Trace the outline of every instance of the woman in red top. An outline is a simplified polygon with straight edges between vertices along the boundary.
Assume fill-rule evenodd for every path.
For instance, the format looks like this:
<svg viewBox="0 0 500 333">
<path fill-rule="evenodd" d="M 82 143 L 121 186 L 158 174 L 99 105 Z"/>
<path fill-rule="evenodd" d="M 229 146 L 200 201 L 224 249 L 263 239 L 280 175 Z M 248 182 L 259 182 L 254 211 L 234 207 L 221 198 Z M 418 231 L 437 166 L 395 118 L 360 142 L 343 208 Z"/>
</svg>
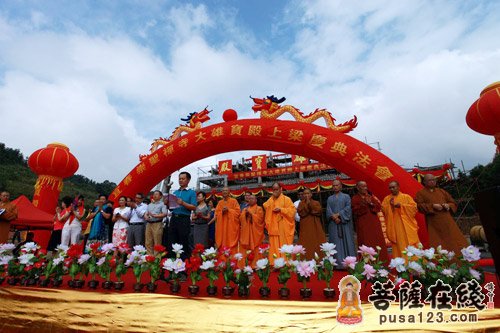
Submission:
<svg viewBox="0 0 500 333">
<path fill-rule="evenodd" d="M 63 230 L 64 223 L 61 219 L 63 214 L 62 215 L 62 211 L 66 211 L 66 205 L 63 201 L 60 208 L 58 205 L 56 208 L 56 212 L 53 219 L 54 223 L 53 224 L 53 230 L 50 237 L 47 249 L 47 251 L 54 251 L 56 248 L 61 242 L 62 228 Z"/>
</svg>

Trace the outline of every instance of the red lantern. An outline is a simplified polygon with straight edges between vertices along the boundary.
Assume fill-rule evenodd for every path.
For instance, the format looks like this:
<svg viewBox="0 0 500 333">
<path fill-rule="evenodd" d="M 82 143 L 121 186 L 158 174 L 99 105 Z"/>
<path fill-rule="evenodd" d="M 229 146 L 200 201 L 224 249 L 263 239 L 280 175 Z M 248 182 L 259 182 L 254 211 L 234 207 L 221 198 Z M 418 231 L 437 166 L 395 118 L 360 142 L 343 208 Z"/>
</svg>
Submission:
<svg viewBox="0 0 500 333">
<path fill-rule="evenodd" d="M 469 109 L 466 118 L 467 125 L 473 130 L 486 135 L 496 135 L 500 134 L 500 82 L 496 82 L 486 87 L 481 93 L 479 99 L 474 102 Z"/>
<path fill-rule="evenodd" d="M 63 144 L 59 143 L 51 143 L 45 148 L 40 149 L 34 152 L 28 159 L 28 164 L 32 171 L 39 176 L 35 185 L 35 191 L 33 199 L 33 204 L 37 207 L 49 213 L 54 213 L 58 198 L 63 186 L 63 179 L 72 176 L 78 170 L 79 164 L 74 155 L 70 153 L 69 148 Z"/>
</svg>

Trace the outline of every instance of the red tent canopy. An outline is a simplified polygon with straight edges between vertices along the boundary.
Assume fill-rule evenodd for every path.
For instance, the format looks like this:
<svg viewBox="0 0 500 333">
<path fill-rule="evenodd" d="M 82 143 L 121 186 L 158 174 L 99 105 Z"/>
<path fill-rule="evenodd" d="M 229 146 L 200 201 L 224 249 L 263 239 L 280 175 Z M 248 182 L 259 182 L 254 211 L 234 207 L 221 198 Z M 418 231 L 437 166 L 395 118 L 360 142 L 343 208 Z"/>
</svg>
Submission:
<svg viewBox="0 0 500 333">
<path fill-rule="evenodd" d="M 18 218 L 10 223 L 12 226 L 20 228 L 35 229 L 53 229 L 53 215 L 47 213 L 39 209 L 32 204 L 26 196 L 22 195 L 11 202 L 17 206 L 18 212 Z"/>
</svg>

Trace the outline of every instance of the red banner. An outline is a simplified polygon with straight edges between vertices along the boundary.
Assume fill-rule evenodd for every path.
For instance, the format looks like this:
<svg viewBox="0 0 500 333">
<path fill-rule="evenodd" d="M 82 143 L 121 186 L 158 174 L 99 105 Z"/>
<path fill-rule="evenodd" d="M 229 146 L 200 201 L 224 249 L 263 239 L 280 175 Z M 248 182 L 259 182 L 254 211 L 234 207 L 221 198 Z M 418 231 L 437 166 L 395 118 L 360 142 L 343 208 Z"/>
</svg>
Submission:
<svg viewBox="0 0 500 333">
<path fill-rule="evenodd" d="M 231 159 L 229 160 L 225 160 L 219 161 L 218 168 L 219 174 L 228 174 L 228 175 L 232 174 L 232 161 Z"/>
<path fill-rule="evenodd" d="M 267 169 L 267 159 L 266 155 L 258 155 L 252 157 L 252 171 L 257 171 Z"/>
<path fill-rule="evenodd" d="M 325 164 L 321 163 L 317 163 L 313 164 L 307 164 L 292 166 L 277 168 L 273 168 L 257 171 L 251 171 L 237 172 L 230 175 L 228 179 L 243 179 L 248 178 L 272 176 L 301 172 L 313 171 L 317 171 L 331 169 L 331 167 Z M 220 163 L 219 165 L 219 171 L 220 169 Z"/>
</svg>

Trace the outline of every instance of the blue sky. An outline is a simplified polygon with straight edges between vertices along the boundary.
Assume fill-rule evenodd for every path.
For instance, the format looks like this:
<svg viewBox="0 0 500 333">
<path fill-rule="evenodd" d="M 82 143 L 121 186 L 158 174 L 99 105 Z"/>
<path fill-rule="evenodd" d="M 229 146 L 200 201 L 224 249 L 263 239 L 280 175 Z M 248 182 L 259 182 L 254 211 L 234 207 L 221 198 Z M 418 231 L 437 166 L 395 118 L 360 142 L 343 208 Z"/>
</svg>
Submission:
<svg viewBox="0 0 500 333">
<path fill-rule="evenodd" d="M 237 109 L 241 118 L 255 117 L 249 96 L 280 95 L 307 114 L 317 108 L 327 108 L 340 123 L 358 115 L 359 126 L 351 135 L 361 140 L 380 141 L 384 153 L 405 167 L 440 164 L 452 159 L 458 165 L 462 160 L 467 168 L 490 162 L 494 152 L 492 138 L 475 133 L 465 126 L 465 113 L 485 86 L 500 79 L 500 2 L 494 1 L 294 1 L 6 1 L 0 2 L 0 118 L 9 125 L 2 133 L 0 141 L 27 154 L 53 141 L 65 142 L 80 161 L 80 173 L 97 180 L 120 181 L 138 161 L 137 155 L 147 152 L 152 139 L 168 136 L 188 113 L 202 109 L 207 105 L 214 110 L 212 123 L 220 121 L 223 110 L 231 108 Z M 217 160 L 241 156 L 238 152 L 204 159 L 188 169 L 195 170 L 197 166 L 215 164 Z"/>
</svg>

